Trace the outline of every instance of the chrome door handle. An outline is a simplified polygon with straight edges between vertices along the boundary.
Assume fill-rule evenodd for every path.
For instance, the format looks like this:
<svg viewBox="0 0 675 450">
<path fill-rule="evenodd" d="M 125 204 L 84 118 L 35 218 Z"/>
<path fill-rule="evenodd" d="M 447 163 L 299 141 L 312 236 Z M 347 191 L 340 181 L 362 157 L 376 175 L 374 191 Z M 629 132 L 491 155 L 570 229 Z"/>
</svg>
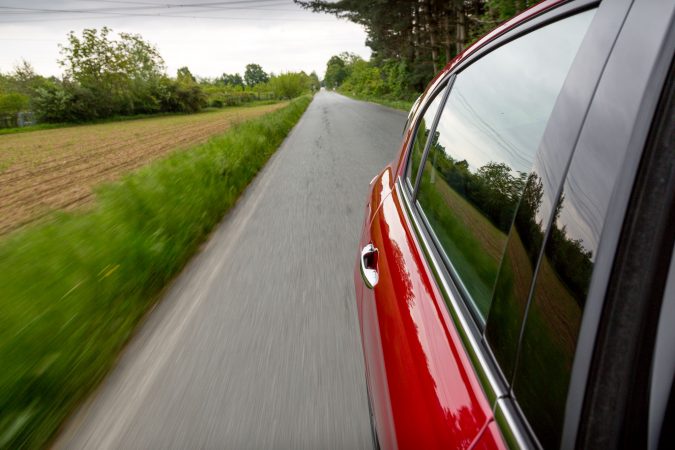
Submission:
<svg viewBox="0 0 675 450">
<path fill-rule="evenodd" d="M 362 277 L 365 284 L 369 289 L 373 289 L 377 284 L 379 280 L 379 275 L 377 269 L 378 255 L 378 251 L 371 242 L 361 250 L 360 267 Z"/>
</svg>

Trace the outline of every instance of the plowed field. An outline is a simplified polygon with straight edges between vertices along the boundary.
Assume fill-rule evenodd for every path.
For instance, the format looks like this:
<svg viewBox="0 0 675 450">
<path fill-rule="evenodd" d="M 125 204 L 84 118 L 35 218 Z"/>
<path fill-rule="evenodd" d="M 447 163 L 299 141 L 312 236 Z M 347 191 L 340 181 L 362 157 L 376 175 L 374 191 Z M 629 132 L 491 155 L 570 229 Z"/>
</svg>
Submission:
<svg viewBox="0 0 675 450">
<path fill-rule="evenodd" d="M 72 209 L 86 204 L 92 200 L 92 187 L 102 182 L 111 181 L 172 151 L 183 149 L 208 140 L 211 136 L 220 134 L 235 124 L 283 107 L 286 103 L 271 105 L 231 108 L 220 111 L 192 115 L 163 117 L 38 131 L 0 136 L 0 234 L 5 234 L 14 229 L 38 219 L 55 209 Z"/>
</svg>

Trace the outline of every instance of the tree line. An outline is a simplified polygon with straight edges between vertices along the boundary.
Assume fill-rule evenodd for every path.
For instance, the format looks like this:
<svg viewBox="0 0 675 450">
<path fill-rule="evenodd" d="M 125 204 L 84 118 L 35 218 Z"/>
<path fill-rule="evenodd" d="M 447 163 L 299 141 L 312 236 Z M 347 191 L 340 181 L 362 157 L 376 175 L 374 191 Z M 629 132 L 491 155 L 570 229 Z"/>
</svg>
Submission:
<svg viewBox="0 0 675 450">
<path fill-rule="evenodd" d="M 490 162 L 472 172 L 466 160 L 457 161 L 448 155 L 442 145 L 434 142 L 434 168 L 450 187 L 463 197 L 486 217 L 503 233 L 508 234 L 513 224 L 523 243 L 531 263 L 536 264 L 544 238 L 544 225 L 536 220 L 543 200 L 543 184 L 539 176 L 533 172 L 529 174 L 522 172 L 515 174 L 507 164 L 503 163 Z M 559 219 L 566 199 L 562 194 L 556 206 L 552 228 L 548 240 L 546 255 L 561 281 L 582 307 L 587 293 L 593 266 L 593 253 L 585 248 L 582 241 L 569 237 L 565 226 Z"/>
<path fill-rule="evenodd" d="M 60 57 L 58 61 L 64 72 L 62 78 L 38 75 L 28 62 L 22 62 L 9 73 L 0 73 L 0 126 L 16 126 L 18 112 L 31 111 L 40 122 L 81 122 L 120 116 L 161 113 L 194 113 L 206 107 L 223 107 L 259 99 L 292 98 L 320 87 L 317 74 L 288 72 L 276 75 L 266 73 L 260 65 L 253 63 L 247 65 L 243 77 L 238 74 L 224 74 L 213 79 L 195 77 L 186 66 L 178 69 L 175 77 L 167 76 L 164 61 L 156 48 L 137 34 L 123 33 L 114 36 L 111 29 L 104 27 L 99 29 L 84 29 L 81 35 L 69 32 L 66 45 L 60 45 Z"/>
<path fill-rule="evenodd" d="M 371 1 L 349 0 L 328 1 L 324 0 L 294 0 L 298 5 L 315 12 L 329 13 L 364 26 L 368 37 L 366 44 L 372 49 L 371 68 L 379 69 L 379 73 L 372 71 L 370 75 L 382 77 L 385 91 L 389 85 L 397 87 L 389 95 L 404 98 L 422 91 L 435 74 L 466 47 L 497 25 L 536 3 L 534 0 L 375 0 Z"/>
</svg>

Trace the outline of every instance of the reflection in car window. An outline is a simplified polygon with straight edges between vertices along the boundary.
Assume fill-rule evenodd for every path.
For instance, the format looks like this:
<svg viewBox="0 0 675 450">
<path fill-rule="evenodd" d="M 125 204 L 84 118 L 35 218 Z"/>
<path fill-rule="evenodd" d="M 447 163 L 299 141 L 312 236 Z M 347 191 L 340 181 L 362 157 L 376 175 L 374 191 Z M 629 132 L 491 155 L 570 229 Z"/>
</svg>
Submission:
<svg viewBox="0 0 675 450">
<path fill-rule="evenodd" d="M 572 164 L 561 196 L 554 211 L 554 222 L 546 240 L 544 253 L 538 269 L 533 296 L 526 321 L 513 386 L 515 397 L 545 449 L 559 445 L 569 382 L 583 310 L 588 292 L 597 248 L 609 201 L 618 173 L 621 159 L 594 150 L 581 155 Z M 615 160 L 608 163 L 607 158 Z"/>
<path fill-rule="evenodd" d="M 591 13 L 582 13 L 534 31 L 493 51 L 461 72 L 457 77 L 442 112 L 423 171 L 418 200 L 428 221 L 481 320 L 486 317 L 506 242 L 506 238 L 523 191 L 532 162 L 560 89 L 591 18 Z"/>
<path fill-rule="evenodd" d="M 437 93 L 434 99 L 430 103 L 423 116 L 419 121 L 411 152 L 412 154 L 408 168 L 407 177 L 410 181 L 412 187 L 414 187 L 421 159 L 435 118 L 443 98 L 443 93 L 446 89 L 440 89 Z"/>
</svg>

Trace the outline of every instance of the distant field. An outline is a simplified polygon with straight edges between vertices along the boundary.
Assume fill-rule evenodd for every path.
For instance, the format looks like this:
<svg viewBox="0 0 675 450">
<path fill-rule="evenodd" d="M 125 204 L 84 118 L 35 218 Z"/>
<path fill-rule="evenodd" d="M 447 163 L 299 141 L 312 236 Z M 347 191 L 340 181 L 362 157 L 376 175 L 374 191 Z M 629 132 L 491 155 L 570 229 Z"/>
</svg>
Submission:
<svg viewBox="0 0 675 450">
<path fill-rule="evenodd" d="M 192 115 L 162 117 L 46 130 L 0 136 L 0 234 L 4 234 L 23 225 L 35 221 L 54 209 L 70 209 L 84 205 L 92 198 L 92 187 L 100 183 L 115 180 L 125 173 L 148 163 L 172 151 L 204 142 L 214 135 L 222 133 L 235 124 L 281 108 L 288 103 L 284 102 L 270 105 L 230 108 L 218 111 Z"/>
</svg>

